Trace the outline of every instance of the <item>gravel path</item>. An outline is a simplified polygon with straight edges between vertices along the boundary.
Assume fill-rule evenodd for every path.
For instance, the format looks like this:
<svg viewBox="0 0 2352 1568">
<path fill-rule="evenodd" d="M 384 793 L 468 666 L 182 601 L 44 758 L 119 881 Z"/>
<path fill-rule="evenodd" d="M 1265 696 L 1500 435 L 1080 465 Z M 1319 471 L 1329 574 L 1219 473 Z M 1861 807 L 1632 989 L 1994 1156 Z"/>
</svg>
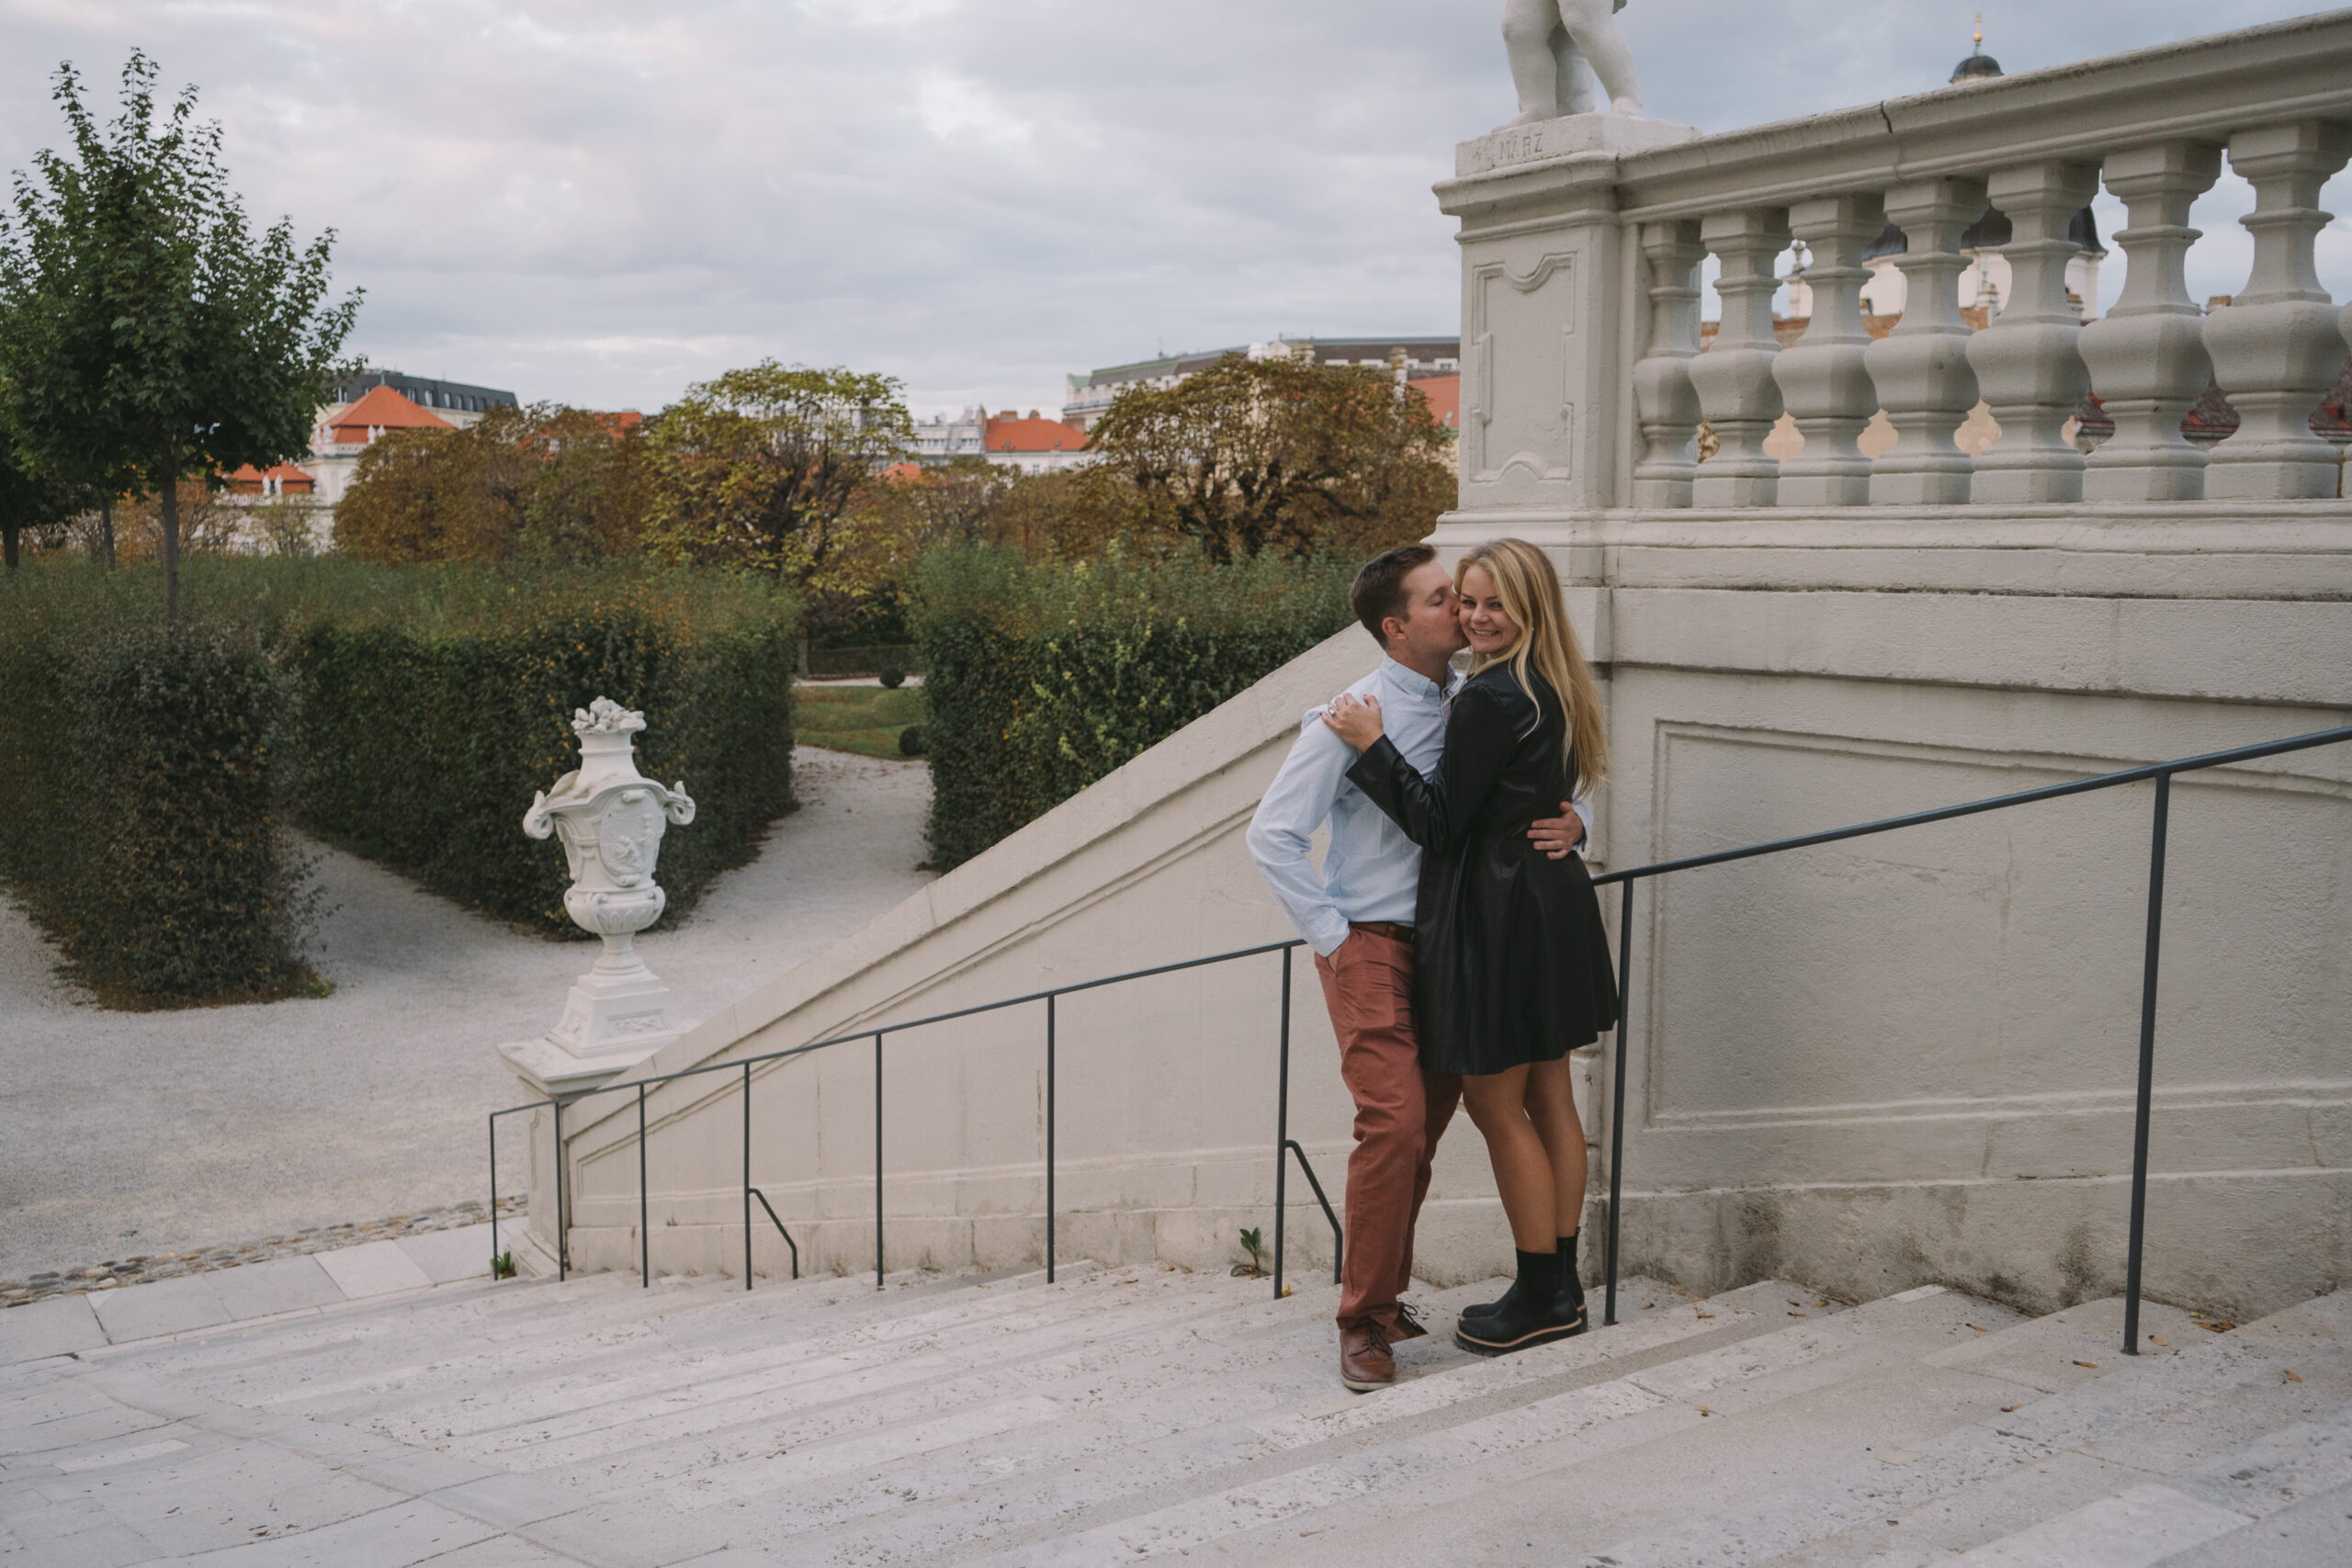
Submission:
<svg viewBox="0 0 2352 1568">
<path fill-rule="evenodd" d="M 102 1011 L 53 976 L 54 953 L 19 911 L 0 903 L 0 1281 L 140 1255 L 180 1253 L 483 1198 L 485 1114 L 528 1097 L 495 1053 L 500 1042 L 535 1036 L 556 1021 L 569 981 L 594 958 L 592 944 L 550 942 L 462 910 L 362 860 L 322 851 L 328 905 L 312 959 L 337 987 L 329 998 L 147 1014 Z M 878 916 L 931 879 L 919 870 L 930 782 L 924 766 L 806 749 L 795 765 L 803 809 L 777 823 L 757 861 L 723 876 L 679 929 L 639 939 L 647 963 L 673 987 L 684 1020 L 695 1022 Z"/>
</svg>

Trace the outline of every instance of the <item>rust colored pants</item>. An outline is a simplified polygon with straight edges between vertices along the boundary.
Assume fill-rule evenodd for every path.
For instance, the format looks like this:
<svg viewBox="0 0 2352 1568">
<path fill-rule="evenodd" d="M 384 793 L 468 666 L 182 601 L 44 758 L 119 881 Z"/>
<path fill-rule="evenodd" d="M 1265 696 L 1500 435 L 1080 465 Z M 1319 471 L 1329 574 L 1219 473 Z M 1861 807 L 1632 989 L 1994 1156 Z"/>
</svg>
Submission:
<svg viewBox="0 0 2352 1568">
<path fill-rule="evenodd" d="M 1389 926 L 1356 926 L 1338 951 L 1316 960 L 1340 1051 L 1340 1072 L 1356 1107 L 1346 1184 L 1341 1294 L 1337 1318 L 1342 1328 L 1368 1319 L 1389 1325 L 1411 1275 L 1414 1228 L 1430 1184 L 1431 1156 L 1460 1099 L 1459 1077 L 1421 1072 L 1412 1013 L 1413 945 L 1409 934 Z"/>
</svg>

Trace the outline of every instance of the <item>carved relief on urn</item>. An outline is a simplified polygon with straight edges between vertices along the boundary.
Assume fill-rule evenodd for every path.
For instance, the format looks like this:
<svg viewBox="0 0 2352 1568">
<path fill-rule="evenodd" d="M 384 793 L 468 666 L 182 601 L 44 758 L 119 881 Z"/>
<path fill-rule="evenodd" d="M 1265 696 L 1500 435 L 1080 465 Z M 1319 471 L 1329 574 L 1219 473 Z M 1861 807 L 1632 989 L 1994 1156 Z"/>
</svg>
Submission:
<svg viewBox="0 0 2352 1568">
<path fill-rule="evenodd" d="M 601 696 L 572 719 L 582 751 L 581 766 L 536 796 L 522 826 L 532 839 L 559 838 L 572 885 L 565 894 L 565 908 L 576 924 L 603 939 L 604 953 L 571 988 L 563 1016 L 545 1038 L 501 1047 L 524 1078 L 549 1093 L 586 1088 L 648 1056 L 679 1032 L 669 991 L 635 953 L 634 936 L 659 919 L 667 897 L 654 879 L 662 840 L 668 825 L 691 823 L 695 807 L 682 783 L 668 788 L 639 774 L 633 753 L 634 736 L 645 728 L 644 716 Z"/>
</svg>

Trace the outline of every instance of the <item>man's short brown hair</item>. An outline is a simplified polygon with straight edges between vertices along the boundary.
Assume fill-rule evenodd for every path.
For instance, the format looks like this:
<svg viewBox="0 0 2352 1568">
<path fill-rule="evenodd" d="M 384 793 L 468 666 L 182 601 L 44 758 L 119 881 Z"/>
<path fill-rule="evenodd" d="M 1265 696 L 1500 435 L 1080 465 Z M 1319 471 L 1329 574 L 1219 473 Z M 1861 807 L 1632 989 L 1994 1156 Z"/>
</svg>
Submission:
<svg viewBox="0 0 2352 1568">
<path fill-rule="evenodd" d="M 1366 564 L 1358 573 L 1350 590 L 1351 604 L 1361 623 L 1385 651 L 1388 643 L 1382 625 L 1387 617 L 1407 618 L 1408 609 L 1406 581 L 1414 570 L 1436 558 L 1436 550 L 1427 544 L 1414 544 L 1389 550 Z"/>
</svg>

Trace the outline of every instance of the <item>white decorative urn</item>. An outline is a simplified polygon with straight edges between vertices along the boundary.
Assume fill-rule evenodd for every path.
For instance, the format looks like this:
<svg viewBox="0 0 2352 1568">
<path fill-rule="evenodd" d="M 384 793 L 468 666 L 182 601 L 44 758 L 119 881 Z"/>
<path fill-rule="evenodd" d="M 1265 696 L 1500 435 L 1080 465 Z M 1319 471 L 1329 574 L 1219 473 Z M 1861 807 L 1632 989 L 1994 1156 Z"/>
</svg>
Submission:
<svg viewBox="0 0 2352 1568">
<path fill-rule="evenodd" d="M 601 696 L 572 719 L 582 751 L 581 767 L 536 797 L 522 824 L 526 834 L 539 840 L 555 834 L 563 847 L 572 885 L 565 896 L 565 908 L 578 926 L 603 938 L 604 951 L 590 971 L 574 982 L 560 1021 L 545 1037 L 500 1047 L 517 1074 L 540 1091 L 557 1095 L 583 1091 L 645 1059 L 679 1034 L 671 993 L 634 952 L 633 936 L 661 918 L 667 896 L 653 879 L 665 825 L 691 823 L 696 807 L 682 784 L 668 788 L 639 774 L 633 753 L 634 735 L 645 728 L 644 716 Z"/>
</svg>

